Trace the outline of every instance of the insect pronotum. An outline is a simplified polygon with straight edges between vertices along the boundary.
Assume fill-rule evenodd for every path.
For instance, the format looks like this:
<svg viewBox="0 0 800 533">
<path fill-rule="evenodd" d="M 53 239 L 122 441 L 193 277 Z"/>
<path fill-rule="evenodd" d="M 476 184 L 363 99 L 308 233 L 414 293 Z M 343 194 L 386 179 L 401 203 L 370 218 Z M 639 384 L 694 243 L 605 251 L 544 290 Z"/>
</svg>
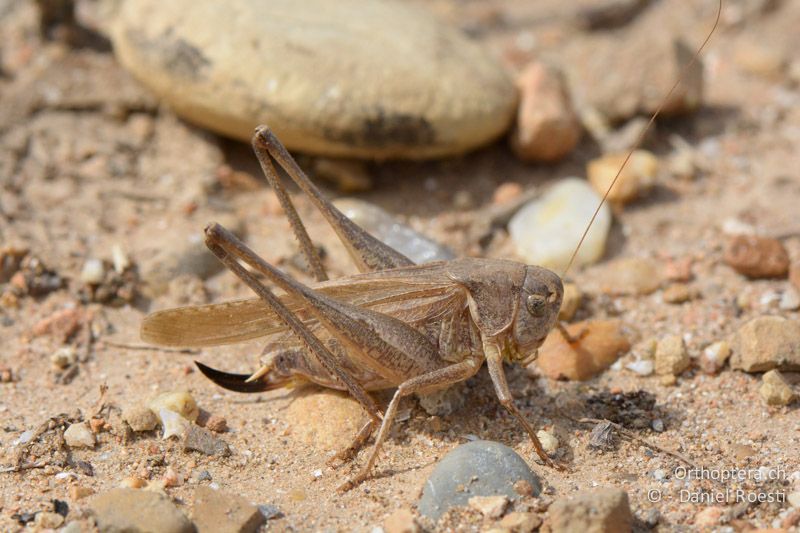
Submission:
<svg viewBox="0 0 800 533">
<path fill-rule="evenodd" d="M 393 422 L 400 399 L 413 393 L 428 393 L 470 378 L 486 362 L 498 400 L 524 426 L 541 461 L 558 468 L 543 450 L 533 427 L 516 407 L 505 377 L 503 362 L 529 364 L 552 327 L 557 327 L 569 342 L 580 342 L 570 337 L 557 319 L 563 293 L 561 277 L 547 269 L 507 260 L 468 258 L 417 265 L 355 224 L 327 200 L 266 126 L 257 127 L 252 139 L 254 151 L 287 216 L 317 283 L 305 286 L 262 259 L 229 231 L 216 223 L 205 227 L 206 246 L 259 297 L 252 299 L 158 311 L 145 317 L 141 327 L 142 340 L 165 346 L 215 346 L 268 336 L 265 365 L 251 375 L 230 374 L 197 363 L 202 373 L 223 388 L 240 392 L 261 392 L 306 382 L 349 392 L 370 416 L 349 447 L 334 456 L 344 461 L 352 458 L 378 428 L 373 447 L 359 473 L 338 488 L 345 491 L 367 478 Z M 332 226 L 361 273 L 329 281 L 321 259 L 272 163 L 276 160 Z M 685 74 L 699 56 L 718 25 L 722 1 L 712 30 L 651 118 L 648 129 Z M 594 213 L 569 262 L 565 275 L 600 209 L 635 148 L 630 151 Z M 373 399 L 369 392 L 393 388 L 397 389 L 384 412 Z M 252 272 L 257 272 L 284 292 L 278 296 Z M 640 146 L 646 128 L 635 143 Z"/>
</svg>

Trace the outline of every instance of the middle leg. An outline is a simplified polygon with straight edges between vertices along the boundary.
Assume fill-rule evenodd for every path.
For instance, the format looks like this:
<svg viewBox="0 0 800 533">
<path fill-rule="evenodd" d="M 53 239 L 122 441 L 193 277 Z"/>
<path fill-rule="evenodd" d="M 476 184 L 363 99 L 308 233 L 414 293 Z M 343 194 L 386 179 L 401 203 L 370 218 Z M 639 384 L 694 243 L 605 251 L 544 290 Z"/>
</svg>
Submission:
<svg viewBox="0 0 800 533">
<path fill-rule="evenodd" d="M 482 358 L 473 356 L 463 361 L 410 379 L 402 383 L 396 391 L 386 411 L 374 444 L 366 463 L 357 475 L 340 486 L 337 490 L 341 493 L 351 489 L 367 478 L 376 460 L 382 446 L 389 433 L 401 399 L 411 394 L 444 387 L 468 379 L 478 371 L 482 364 Z"/>
</svg>

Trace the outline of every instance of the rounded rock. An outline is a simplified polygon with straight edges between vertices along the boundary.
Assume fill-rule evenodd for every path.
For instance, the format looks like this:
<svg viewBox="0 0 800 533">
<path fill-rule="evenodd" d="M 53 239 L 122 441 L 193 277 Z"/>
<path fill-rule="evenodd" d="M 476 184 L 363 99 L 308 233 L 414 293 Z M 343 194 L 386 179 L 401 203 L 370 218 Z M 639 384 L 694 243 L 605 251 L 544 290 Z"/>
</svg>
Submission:
<svg viewBox="0 0 800 533">
<path fill-rule="evenodd" d="M 382 0 L 364 3 L 357 0 L 292 2 L 288 0 L 237 0 L 224 2 L 178 0 L 171 2 L 146 0 L 124 3 L 111 31 L 114 49 L 120 62 L 183 118 L 228 136 L 248 141 L 256 124 L 267 123 L 290 150 L 333 156 L 368 158 L 429 158 L 461 153 L 501 136 L 511 122 L 517 97 L 512 80 L 488 51 L 453 28 L 435 20 L 428 11 L 400 2 Z"/>
<path fill-rule="evenodd" d="M 552 187 L 541 198 L 531 201 L 519 210 L 509 222 L 508 229 L 516 249 L 517 254 L 530 264 L 535 264 L 559 272 L 564 270 L 585 229 L 586 225 L 599 204 L 601 199 L 586 181 L 578 178 L 567 178 Z M 593 263 L 601 258 L 605 250 L 606 241 L 611 224 L 611 213 L 608 205 L 603 204 L 595 220 L 575 258 L 575 267 Z"/>
<path fill-rule="evenodd" d="M 658 289 L 664 279 L 657 263 L 651 259 L 636 257 L 624 257 L 611 261 L 605 266 L 601 289 L 606 293 L 614 295 L 647 295 Z"/>
<path fill-rule="evenodd" d="M 589 181 L 599 194 L 605 194 L 611 184 L 619 173 L 617 180 L 608 193 L 607 201 L 620 205 L 625 204 L 643 195 L 653 187 L 659 167 L 658 158 L 650 152 L 643 150 L 635 150 L 630 156 L 626 166 L 621 168 L 629 154 L 624 153 L 607 155 L 591 161 L 587 165 L 587 176 Z"/>
<path fill-rule="evenodd" d="M 541 492 L 541 484 L 538 477 L 514 450 L 502 444 L 490 441 L 478 440 L 461 445 L 450 452 L 440 461 L 425 483 L 418 506 L 420 514 L 433 520 L 437 520 L 452 507 L 468 505 L 469 500 L 475 496 L 505 496 L 510 500 L 516 500 L 521 497 L 514 489 L 514 484 L 521 480 L 527 481 L 533 489 L 532 496 L 538 496 Z"/>
<path fill-rule="evenodd" d="M 568 325 L 566 328 L 569 335 L 578 340 L 573 343 L 568 342 L 559 330 L 552 330 L 540 348 L 538 360 L 536 364 L 543 374 L 552 379 L 587 380 L 599 374 L 616 362 L 619 357 L 630 349 L 631 344 L 628 338 L 630 334 L 620 320 L 591 320 Z"/>
<path fill-rule="evenodd" d="M 311 447 L 319 451 L 339 451 L 351 443 L 366 418 L 364 411 L 358 402 L 346 394 L 336 391 L 308 387 L 297 392 L 287 410 L 286 417 L 290 424 L 292 436 L 298 443 Z"/>
<path fill-rule="evenodd" d="M 751 235 L 738 235 L 728 240 L 724 253 L 724 259 L 726 263 L 740 273 L 751 278 L 776 278 L 786 277 L 789 270 L 789 256 L 783 244 L 776 239 Z"/>
<path fill-rule="evenodd" d="M 90 507 L 97 519 L 97 525 L 100 531 L 157 531 L 165 533 L 189 533 L 195 531 L 195 527 L 177 507 L 165 496 L 156 492 L 123 488 L 117 488 L 99 495 L 92 500 Z"/>
<path fill-rule="evenodd" d="M 777 370 L 773 369 L 765 373 L 762 377 L 762 382 L 759 388 L 759 393 L 766 404 L 782 406 L 791 403 L 795 396 L 790 384 L 786 380 L 782 374 Z"/>
<path fill-rule="evenodd" d="M 159 420 L 155 413 L 149 408 L 143 405 L 134 405 L 124 409 L 122 413 L 122 418 L 131 428 L 135 432 L 141 432 L 154 430 L 158 424 Z"/>
<path fill-rule="evenodd" d="M 521 95 L 521 99 L 517 114 L 517 123 L 511 138 L 511 146 L 518 158 L 527 161 L 556 161 L 568 155 L 575 147 L 580 139 L 582 132 L 581 124 L 573 108 L 562 73 L 553 67 L 535 61 L 526 67 L 517 80 L 517 85 Z"/>
<path fill-rule="evenodd" d="M 611 532 L 623 532 L 632 530 L 633 519 L 627 494 L 624 490 L 608 487 L 601 487 L 588 491 L 583 491 L 570 498 L 562 498 L 553 503 L 548 510 L 548 517 L 546 525 L 552 533 L 562 533 L 578 531 L 588 533 Z"/>
<path fill-rule="evenodd" d="M 690 366 L 690 362 L 685 343 L 682 337 L 677 335 L 669 335 L 659 340 L 656 346 L 655 355 L 655 370 L 658 375 L 672 375 L 676 376 L 680 374 Z"/>
<path fill-rule="evenodd" d="M 70 425 L 64 432 L 64 439 L 67 445 L 71 448 L 94 448 L 96 441 L 94 435 L 86 422 L 81 422 Z"/>
<path fill-rule="evenodd" d="M 776 368 L 786 371 L 800 371 L 800 321 L 787 319 L 779 316 L 759 316 L 747 322 L 732 336 L 730 344 L 732 354 L 730 360 L 730 368 L 752 372 L 759 372 L 766 371 Z"/>
</svg>

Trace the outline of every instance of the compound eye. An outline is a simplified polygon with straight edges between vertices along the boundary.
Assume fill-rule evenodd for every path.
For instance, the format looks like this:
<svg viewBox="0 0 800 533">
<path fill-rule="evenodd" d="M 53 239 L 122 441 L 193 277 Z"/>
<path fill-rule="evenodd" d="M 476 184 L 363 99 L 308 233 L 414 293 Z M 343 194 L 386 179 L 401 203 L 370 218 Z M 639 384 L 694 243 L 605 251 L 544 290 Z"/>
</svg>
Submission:
<svg viewBox="0 0 800 533">
<path fill-rule="evenodd" d="M 547 302 L 548 298 L 542 295 L 538 294 L 529 294 L 526 299 L 526 307 L 529 313 L 534 316 L 539 317 L 543 316 L 545 314 L 547 307 Z"/>
</svg>

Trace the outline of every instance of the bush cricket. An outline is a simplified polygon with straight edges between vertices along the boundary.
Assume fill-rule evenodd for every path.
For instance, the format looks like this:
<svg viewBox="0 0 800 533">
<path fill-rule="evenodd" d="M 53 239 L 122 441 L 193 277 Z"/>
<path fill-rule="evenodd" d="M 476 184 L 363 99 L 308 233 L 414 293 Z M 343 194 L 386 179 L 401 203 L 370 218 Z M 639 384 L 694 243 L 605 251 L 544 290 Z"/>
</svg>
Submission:
<svg viewBox="0 0 800 533">
<path fill-rule="evenodd" d="M 166 346 L 216 346 L 268 336 L 265 364 L 252 375 L 227 373 L 196 363 L 204 375 L 223 388 L 246 393 L 261 392 L 308 382 L 348 392 L 370 416 L 350 446 L 333 457 L 345 461 L 352 459 L 377 428 L 374 444 L 361 470 L 338 488 L 348 490 L 367 478 L 388 435 L 401 399 L 413 393 L 429 393 L 470 378 L 485 362 L 499 402 L 523 425 L 539 457 L 548 465 L 559 468 L 544 451 L 534 429 L 515 405 L 503 370 L 503 362 L 526 365 L 536 359 L 537 349 L 555 326 L 569 342 L 580 342 L 580 338 L 571 338 L 557 319 L 563 295 L 562 277 L 546 269 L 507 260 L 471 258 L 417 265 L 352 222 L 323 196 L 268 127 L 257 127 L 251 143 L 263 172 L 282 205 L 317 283 L 305 286 L 261 258 L 228 230 L 215 223 L 205 228 L 205 243 L 221 262 L 254 291 L 259 298 L 157 311 L 145 317 L 140 330 L 143 341 Z M 327 220 L 347 249 L 360 273 L 330 281 L 320 258 L 272 162 L 276 161 Z M 574 251 L 569 268 L 599 210 L 645 133 L 661 111 L 659 107 L 618 171 Z M 397 389 L 384 412 L 371 397 L 370 391 Z M 708 42 L 716 27 L 717 22 L 661 104 L 665 103 Z M 258 278 L 258 273 L 284 292 L 278 296 Z"/>
</svg>

